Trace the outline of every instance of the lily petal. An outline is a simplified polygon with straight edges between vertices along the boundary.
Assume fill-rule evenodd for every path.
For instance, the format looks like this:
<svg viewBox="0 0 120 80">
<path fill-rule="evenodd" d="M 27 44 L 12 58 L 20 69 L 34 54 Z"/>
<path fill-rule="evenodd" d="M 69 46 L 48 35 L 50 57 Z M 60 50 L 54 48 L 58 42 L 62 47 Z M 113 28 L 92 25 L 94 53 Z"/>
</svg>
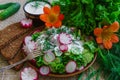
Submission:
<svg viewBox="0 0 120 80">
<path fill-rule="evenodd" d="M 50 23 L 45 23 L 45 25 L 49 28 L 51 28 L 49 27 L 53 25 Z"/>
<path fill-rule="evenodd" d="M 119 39 L 117 35 L 115 34 L 114 33 L 111 37 L 111 41 L 114 43 L 120 42 L 119 41 Z"/>
<path fill-rule="evenodd" d="M 45 14 L 41 14 L 40 17 L 41 20 L 45 22 L 49 21 L 48 20 L 48 16 Z"/>
<path fill-rule="evenodd" d="M 108 41 L 103 41 L 103 44 L 104 48 L 109 49 L 113 48 L 112 47 L 112 43 L 109 39 Z"/>
<path fill-rule="evenodd" d="M 100 28 L 95 28 L 94 31 L 94 35 L 97 36 L 101 36 L 101 34 L 103 30 Z"/>
<path fill-rule="evenodd" d="M 110 30 L 113 32 L 117 32 L 119 29 L 119 24 L 116 20 L 114 23 L 110 25 Z"/>
<path fill-rule="evenodd" d="M 55 28 L 59 28 L 62 24 L 63 23 L 59 20 L 53 25 Z"/>
<path fill-rule="evenodd" d="M 50 13 L 50 9 L 48 7 L 44 7 L 43 10 L 45 14 L 49 14 Z"/>
<path fill-rule="evenodd" d="M 96 40 L 98 44 L 104 43 L 103 42 L 103 41 L 101 37 L 97 37 Z"/>
<path fill-rule="evenodd" d="M 60 12 L 60 8 L 57 4 L 56 6 L 52 7 L 52 11 L 57 14 L 61 13 Z"/>
<path fill-rule="evenodd" d="M 59 15 L 59 20 L 63 20 L 64 19 L 64 15 L 62 14 Z"/>
</svg>

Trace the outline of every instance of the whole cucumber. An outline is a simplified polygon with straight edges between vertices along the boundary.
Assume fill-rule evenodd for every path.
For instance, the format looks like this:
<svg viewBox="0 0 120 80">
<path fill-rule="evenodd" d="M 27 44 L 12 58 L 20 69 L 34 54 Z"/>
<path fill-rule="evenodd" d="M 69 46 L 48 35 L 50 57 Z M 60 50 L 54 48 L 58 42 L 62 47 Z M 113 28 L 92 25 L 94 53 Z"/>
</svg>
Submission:
<svg viewBox="0 0 120 80">
<path fill-rule="evenodd" d="M 12 2 L 8 2 L 10 3 L 0 4 L 0 10 L 2 10 L 7 8 L 13 4 Z"/>
<path fill-rule="evenodd" d="M 20 8 L 20 4 L 18 3 L 13 3 L 13 4 L 1 12 L 0 13 L 0 20 L 3 20 L 11 16 L 17 12 Z"/>
</svg>

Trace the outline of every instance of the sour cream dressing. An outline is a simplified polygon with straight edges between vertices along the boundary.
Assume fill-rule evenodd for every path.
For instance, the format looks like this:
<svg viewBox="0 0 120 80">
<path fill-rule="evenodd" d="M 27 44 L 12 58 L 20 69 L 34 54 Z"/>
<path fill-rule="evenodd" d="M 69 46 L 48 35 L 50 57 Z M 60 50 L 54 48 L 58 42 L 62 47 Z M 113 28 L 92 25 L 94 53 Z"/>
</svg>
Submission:
<svg viewBox="0 0 120 80">
<path fill-rule="evenodd" d="M 28 3 L 27 3 L 24 8 L 27 13 L 28 11 L 28 13 L 36 15 L 43 14 L 43 10 L 44 6 L 49 7 L 50 7 L 50 5 L 44 2 L 37 1 L 33 1 Z M 35 6 L 37 2 L 37 7 L 35 7 Z"/>
</svg>

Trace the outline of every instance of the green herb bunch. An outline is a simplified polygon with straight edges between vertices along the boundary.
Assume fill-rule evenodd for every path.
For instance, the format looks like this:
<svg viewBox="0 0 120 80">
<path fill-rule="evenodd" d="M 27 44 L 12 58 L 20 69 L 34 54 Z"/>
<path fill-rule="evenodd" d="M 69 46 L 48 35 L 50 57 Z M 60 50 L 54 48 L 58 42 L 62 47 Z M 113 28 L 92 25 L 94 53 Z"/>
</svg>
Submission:
<svg viewBox="0 0 120 80">
<path fill-rule="evenodd" d="M 80 29 L 81 29 L 81 30 L 84 34 L 91 35 L 91 34 L 93 31 L 95 27 L 102 27 L 104 25 L 108 25 L 113 22 L 117 20 L 118 21 L 120 22 L 120 0 L 60 0 L 52 3 L 54 4 L 52 5 L 60 5 L 61 9 L 61 11 L 65 16 L 65 20 L 64 18 L 63 24 L 72 27 L 70 26 L 75 27 L 76 27 Z"/>
</svg>

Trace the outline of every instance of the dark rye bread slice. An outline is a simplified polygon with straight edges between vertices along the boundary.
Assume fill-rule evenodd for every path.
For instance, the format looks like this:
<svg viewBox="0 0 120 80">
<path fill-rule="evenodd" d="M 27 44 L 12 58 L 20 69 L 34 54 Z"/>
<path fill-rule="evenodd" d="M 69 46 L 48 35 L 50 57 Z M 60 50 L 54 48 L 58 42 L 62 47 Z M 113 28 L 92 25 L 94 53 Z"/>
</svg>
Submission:
<svg viewBox="0 0 120 80">
<path fill-rule="evenodd" d="M 12 24 L 4 29 L 5 30 L 0 31 L 0 52 L 8 62 L 9 64 L 13 64 L 23 59 L 22 53 L 18 53 L 19 49 L 21 50 L 20 48 L 23 41 L 24 37 L 32 32 L 36 29 L 38 29 L 42 30 L 44 27 L 45 26 L 35 27 L 27 29 L 22 28 L 20 23 L 19 22 L 17 23 Z M 19 65 L 14 68 L 14 69 L 18 70 L 24 65 L 22 64 Z"/>
<path fill-rule="evenodd" d="M 9 65 L 10 64 L 13 64 L 17 62 L 22 60 L 24 57 L 23 53 L 24 55 L 24 53 L 22 49 L 22 43 L 21 45 L 20 43 L 19 48 L 17 48 L 17 53 L 14 57 L 13 59 L 8 60 Z M 23 64 L 20 64 L 14 67 L 15 70 L 20 70 L 23 66 L 25 64 L 21 63 Z M 39 30 L 37 29 L 41 30 L 45 27 L 40 27 L 42 28 L 36 28 L 32 31 L 37 30 Z M 25 36 L 32 33 L 33 32 L 28 32 L 30 33 L 25 34 Z M 22 38 L 24 36 L 23 34 Z M 21 40 L 22 42 L 23 40 L 24 39 Z M 19 39 L 17 39 L 18 40 L 19 42 Z M 7 51 L 7 48 L 6 49 Z"/>
<path fill-rule="evenodd" d="M 26 31 L 28 32 L 23 34 L 25 35 L 22 35 L 16 39 L 12 42 L 8 44 L 7 43 L 7 47 L 6 45 L 3 49 L 0 50 L 2 51 L 0 51 L 3 56 L 6 60 L 10 60 L 10 59 L 14 58 L 18 51 L 23 41 L 24 37 L 28 35 L 34 31 L 34 30 L 39 29 L 40 30 L 39 26 L 38 28 L 30 29 L 32 30 Z M 41 28 L 42 28 L 42 27 L 41 26 Z"/>
<path fill-rule="evenodd" d="M 24 57 L 23 58 L 22 48 L 18 53 L 13 59 L 9 60 L 8 61 L 9 64 L 13 64 L 17 62 L 22 60 Z M 23 64 L 20 64 L 14 67 L 13 69 L 18 70 L 20 70 L 23 66 L 25 64 L 21 63 Z"/>
<path fill-rule="evenodd" d="M 1 31 L 0 32 L 0 50 L 4 48 L 5 46 L 19 37 L 24 34 L 28 31 L 32 29 L 31 28 L 27 29 L 21 27 L 22 25 L 18 22 L 19 23 L 15 23 L 10 25 Z"/>
<path fill-rule="evenodd" d="M 10 59 L 14 58 L 18 51 L 22 43 L 25 36 L 29 34 L 27 33 L 23 35 L 18 38 L 6 46 L 5 48 L 1 49 L 1 53 L 6 60 L 10 60 Z"/>
<path fill-rule="evenodd" d="M 17 49 L 17 54 L 14 56 L 15 57 L 9 60 L 8 61 L 9 64 L 13 64 L 17 62 L 22 60 L 24 57 L 23 53 L 24 55 L 24 53 L 22 49 L 22 45 L 24 44 L 20 44 L 19 42 L 19 48 L 15 48 Z M 20 70 L 23 66 L 25 64 L 21 63 L 23 64 L 20 64 L 14 67 L 15 70 Z M 37 30 L 40 29 L 38 30 L 43 30 L 44 27 L 40 27 L 42 28 L 36 28 L 32 31 Z M 28 33 L 22 36 L 22 38 L 23 38 L 27 35 L 33 33 L 31 32 Z M 17 41 L 20 41 L 18 38 Z M 21 40 L 22 42 L 21 43 L 23 42 L 23 39 Z M 15 41 L 15 43 L 16 43 L 16 42 Z M 14 44 L 13 43 L 13 45 L 14 45 Z M 7 51 L 7 48 L 6 49 Z"/>
<path fill-rule="evenodd" d="M 15 63 L 21 60 L 22 58 L 23 60 L 22 54 L 18 53 L 19 49 L 21 50 L 20 46 L 21 47 L 22 47 L 22 43 L 25 36 L 33 32 L 34 31 L 40 29 L 38 30 L 43 30 L 44 26 L 39 27 L 33 28 L 32 28 L 23 34 L 19 35 L 21 36 L 17 35 L 20 36 L 16 38 L 16 39 L 11 41 L 10 43 L 5 46 L 4 47 L 4 48 L 0 50 L 0 52 L 4 57 L 7 61 L 8 59 L 8 63 L 11 64 Z M 24 65 L 22 64 L 19 65 L 14 68 L 14 69 L 18 70 Z M 14 32 L 13 31 L 13 33 L 14 33 Z M 5 33 L 5 35 L 6 35 L 6 34 Z"/>
</svg>

